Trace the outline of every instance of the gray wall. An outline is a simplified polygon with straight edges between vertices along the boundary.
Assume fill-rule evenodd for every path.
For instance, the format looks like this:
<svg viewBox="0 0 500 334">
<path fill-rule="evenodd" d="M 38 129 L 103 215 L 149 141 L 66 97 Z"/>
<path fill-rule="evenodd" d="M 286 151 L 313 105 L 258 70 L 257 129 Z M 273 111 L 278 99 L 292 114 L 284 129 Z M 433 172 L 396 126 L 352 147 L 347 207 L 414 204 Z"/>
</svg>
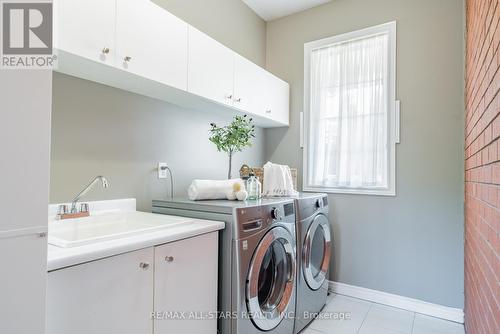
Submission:
<svg viewBox="0 0 500 334">
<path fill-rule="evenodd" d="M 258 139 L 253 148 L 235 157 L 235 168 L 243 162 L 259 165 L 267 158 L 301 168 L 302 163 L 298 132 L 298 114 L 302 110 L 303 68 L 303 43 L 309 41 L 393 20 L 398 20 L 398 97 L 402 102 L 402 142 L 397 149 L 397 198 L 348 195 L 330 195 L 335 246 L 332 280 L 408 296 L 455 307 L 463 307 L 463 146 L 463 5 L 461 0 L 420 1 L 400 0 L 334 0 L 332 3 L 268 23 L 267 40 L 267 68 L 291 83 L 291 125 L 289 129 L 258 131 Z M 102 174 L 109 178 L 112 187 L 106 191 L 96 190 L 88 195 L 88 199 L 137 197 L 140 210 L 150 210 L 150 199 L 166 196 L 167 182 L 156 179 L 154 168 L 158 161 L 168 162 L 173 169 L 177 196 L 184 195 L 191 178 L 224 178 L 226 173 L 226 156 L 217 152 L 207 138 L 208 123 L 222 120 L 217 116 L 194 113 L 163 102 L 60 74 L 54 74 L 50 199 L 52 203 L 69 200 L 93 175 Z M 257 63 L 262 65 L 265 52 L 265 24 L 239 0 L 154 0 L 175 14 Z"/>
<path fill-rule="evenodd" d="M 157 179 L 155 169 L 158 162 L 167 162 L 171 167 L 174 175 L 176 196 L 185 196 L 187 188 L 193 178 L 216 178 L 223 179 L 227 177 L 227 158 L 225 154 L 217 152 L 214 145 L 208 141 L 209 122 L 224 123 L 230 121 L 215 115 L 208 115 L 183 109 L 167 103 L 80 79 L 56 73 L 53 79 L 53 102 L 50 203 L 70 200 L 93 176 L 101 174 L 109 178 L 111 187 L 105 191 L 96 189 L 85 198 L 94 200 L 131 197 L 137 198 L 139 210 L 150 211 L 152 198 L 165 198 L 168 182 Z M 227 0 L 155 0 L 159 5 L 248 58 L 261 65 L 265 63 L 265 23 L 241 1 Z M 253 147 L 235 155 L 233 163 L 235 176 L 239 167 L 243 162 L 253 165 L 262 165 L 264 156 L 264 130 L 257 129 L 257 138 Z"/>
<path fill-rule="evenodd" d="M 202 31 L 218 41 L 244 56 L 258 65 L 265 66 L 266 23 L 258 16 L 243 2 L 239 0 L 152 0 L 152 1 L 165 8 L 170 12 L 186 21 L 196 28 Z"/>
<path fill-rule="evenodd" d="M 299 148 L 299 113 L 303 108 L 303 43 L 310 41 L 390 21 L 397 20 L 397 96 L 402 102 L 401 144 L 397 146 L 397 197 L 390 197 L 330 194 L 331 220 L 334 236 L 334 260 L 331 267 L 333 280 L 345 283 L 388 292 L 455 307 L 463 307 L 463 196 L 464 40 L 463 5 L 462 0 L 375 0 L 335 0 L 328 4 L 300 13 L 270 22 L 267 27 L 267 65 L 270 70 L 291 84 L 291 125 L 289 129 L 266 130 L 266 158 L 300 168 L 302 164 L 302 152 Z"/>
<path fill-rule="evenodd" d="M 138 209 L 150 212 L 152 199 L 165 198 L 170 184 L 164 179 L 158 179 L 156 170 L 158 162 L 167 162 L 172 169 L 176 196 L 186 196 L 188 186 L 193 178 L 206 178 L 225 179 L 227 175 L 227 158 L 225 154 L 217 152 L 215 145 L 208 140 L 209 122 L 223 123 L 228 121 L 216 115 L 206 115 L 202 112 L 186 110 L 164 102 L 66 75 L 54 73 L 53 84 L 52 138 L 50 199 L 51 203 L 69 201 L 93 177 L 101 174 L 107 177 L 111 187 L 105 190 L 96 188 L 84 198 L 96 200 L 133 197 L 138 199 Z M 264 130 L 258 129 L 253 147 L 235 155 L 233 162 L 233 175 L 237 175 L 237 170 L 241 164 L 262 165 L 264 154 Z"/>
</svg>

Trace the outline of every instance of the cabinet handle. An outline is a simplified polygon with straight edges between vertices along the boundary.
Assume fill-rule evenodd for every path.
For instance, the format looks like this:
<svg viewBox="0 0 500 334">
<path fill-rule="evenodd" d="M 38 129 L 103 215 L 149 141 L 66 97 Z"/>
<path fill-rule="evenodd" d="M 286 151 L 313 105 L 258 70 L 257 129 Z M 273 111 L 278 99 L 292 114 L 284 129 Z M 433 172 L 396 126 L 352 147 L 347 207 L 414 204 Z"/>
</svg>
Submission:
<svg viewBox="0 0 500 334">
<path fill-rule="evenodd" d="M 225 98 L 228 99 L 232 99 L 233 95 L 231 93 L 230 95 L 226 95 Z"/>
<path fill-rule="evenodd" d="M 149 263 L 141 262 L 139 265 L 140 268 L 144 270 L 148 270 L 149 266 L 150 266 Z"/>
<path fill-rule="evenodd" d="M 105 47 L 102 49 L 102 53 L 105 54 L 109 54 L 110 50 L 109 48 Z"/>
<path fill-rule="evenodd" d="M 166 256 L 165 259 L 166 262 L 170 263 L 174 261 L 174 257 L 172 256 Z"/>
<path fill-rule="evenodd" d="M 268 115 L 269 114 L 273 111 L 270 109 L 269 109 L 265 111 Z"/>
<path fill-rule="evenodd" d="M 234 100 L 236 102 L 241 102 L 242 98 L 241 100 L 241 97 Z"/>
<path fill-rule="evenodd" d="M 125 62 L 128 62 L 133 58 L 129 56 L 125 56 L 124 59 Z"/>
</svg>

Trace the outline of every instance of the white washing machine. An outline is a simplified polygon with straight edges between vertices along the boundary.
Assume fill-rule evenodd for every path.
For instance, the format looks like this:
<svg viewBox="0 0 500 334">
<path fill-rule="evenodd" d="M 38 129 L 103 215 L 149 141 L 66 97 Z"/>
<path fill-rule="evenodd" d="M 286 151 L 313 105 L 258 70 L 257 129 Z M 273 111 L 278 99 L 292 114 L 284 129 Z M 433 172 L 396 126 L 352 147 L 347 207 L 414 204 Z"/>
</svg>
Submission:
<svg viewBox="0 0 500 334">
<path fill-rule="evenodd" d="M 328 292 L 328 270 L 330 263 L 332 243 L 328 214 L 328 198 L 326 194 L 308 194 L 304 193 L 295 199 L 296 219 L 297 251 L 297 294 L 294 333 L 298 333 L 314 319 L 314 315 L 320 312 L 326 303 Z"/>
<path fill-rule="evenodd" d="M 281 198 L 242 202 L 232 201 L 191 201 L 183 199 L 176 199 L 172 201 L 157 200 L 153 201 L 153 212 L 167 214 L 222 221 L 226 222 L 226 228 L 220 233 L 219 258 L 219 272 L 218 309 L 221 313 L 217 331 L 222 334 L 253 334 L 258 333 L 281 334 L 292 334 L 295 323 L 293 315 L 295 311 L 297 262 L 296 247 L 296 223 L 294 203 L 292 199 Z"/>
</svg>

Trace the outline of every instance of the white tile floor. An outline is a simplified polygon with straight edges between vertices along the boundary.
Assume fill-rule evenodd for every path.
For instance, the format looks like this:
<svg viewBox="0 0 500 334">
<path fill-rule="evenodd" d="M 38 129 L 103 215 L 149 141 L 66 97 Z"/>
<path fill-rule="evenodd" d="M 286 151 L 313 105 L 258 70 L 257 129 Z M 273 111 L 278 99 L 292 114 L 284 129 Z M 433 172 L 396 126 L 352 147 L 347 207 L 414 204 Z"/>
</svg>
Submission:
<svg viewBox="0 0 500 334">
<path fill-rule="evenodd" d="M 323 310 L 322 314 L 300 333 L 302 334 L 464 334 L 464 327 L 460 324 L 399 309 L 345 296 L 332 294 L 328 299 L 327 304 Z M 342 315 L 349 316 L 349 318 L 339 319 Z"/>
</svg>

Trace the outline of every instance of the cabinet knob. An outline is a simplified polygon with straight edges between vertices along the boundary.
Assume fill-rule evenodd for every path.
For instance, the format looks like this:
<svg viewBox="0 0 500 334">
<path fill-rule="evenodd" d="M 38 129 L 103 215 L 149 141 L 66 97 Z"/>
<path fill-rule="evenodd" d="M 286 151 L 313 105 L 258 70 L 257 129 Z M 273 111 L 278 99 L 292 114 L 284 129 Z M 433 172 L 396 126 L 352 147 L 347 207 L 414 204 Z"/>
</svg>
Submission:
<svg viewBox="0 0 500 334">
<path fill-rule="evenodd" d="M 174 257 L 172 256 L 166 256 L 165 259 L 165 261 L 170 263 L 174 261 Z"/>
<path fill-rule="evenodd" d="M 133 58 L 129 56 L 125 56 L 124 59 L 125 62 L 128 62 Z"/>
<path fill-rule="evenodd" d="M 228 99 L 232 99 L 233 95 L 231 93 L 230 95 L 226 95 L 225 98 Z"/>
<path fill-rule="evenodd" d="M 102 53 L 105 54 L 109 54 L 110 50 L 109 48 L 105 47 L 102 49 Z"/>
<path fill-rule="evenodd" d="M 268 115 L 269 114 L 273 111 L 270 109 L 269 109 L 265 111 Z"/>
<path fill-rule="evenodd" d="M 150 265 L 149 263 L 141 262 L 139 265 L 140 268 L 144 270 L 147 270 L 148 269 Z"/>
<path fill-rule="evenodd" d="M 242 98 L 241 100 L 241 97 L 234 100 L 236 102 L 241 102 Z"/>
</svg>

